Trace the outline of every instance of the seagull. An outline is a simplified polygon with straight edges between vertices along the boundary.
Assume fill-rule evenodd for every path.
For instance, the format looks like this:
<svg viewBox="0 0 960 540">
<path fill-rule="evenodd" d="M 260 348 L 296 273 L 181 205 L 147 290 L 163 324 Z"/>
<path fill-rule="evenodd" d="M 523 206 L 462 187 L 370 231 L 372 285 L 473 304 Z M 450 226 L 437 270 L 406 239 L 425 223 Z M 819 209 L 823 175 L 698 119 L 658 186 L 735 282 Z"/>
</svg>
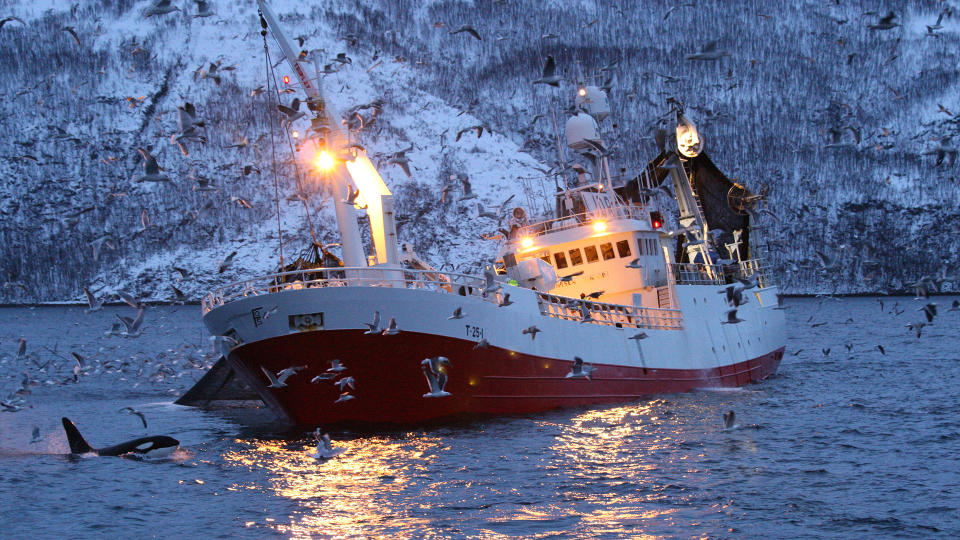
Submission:
<svg viewBox="0 0 960 540">
<path fill-rule="evenodd" d="M 463 315 L 461 307 L 456 307 L 451 316 L 447 318 L 447 320 L 451 320 L 462 319 L 464 315 Z"/>
<path fill-rule="evenodd" d="M 342 392 L 338 398 L 334 402 L 334 403 L 338 403 L 345 402 L 356 398 L 348 392 Z"/>
<path fill-rule="evenodd" d="M 262 371 L 267 377 L 270 383 L 267 387 L 270 388 L 283 388 L 287 386 L 284 381 L 289 375 L 282 380 L 273 373 L 262 366 L 260 366 Z"/>
<path fill-rule="evenodd" d="M 86 312 L 88 313 L 101 310 L 103 304 L 102 300 L 98 300 L 91 292 L 88 287 L 84 287 L 83 290 L 87 300 L 89 308 Z"/>
<path fill-rule="evenodd" d="M 937 304 L 931 302 L 926 304 L 917 310 L 923 312 L 926 318 L 928 323 L 933 323 L 934 318 L 937 314 Z"/>
<path fill-rule="evenodd" d="M 285 116 L 282 120 L 281 124 L 289 127 L 292 123 L 305 115 L 304 112 L 299 111 L 300 106 L 300 102 L 299 98 L 294 98 L 289 107 L 281 104 L 277 105 L 277 110 L 285 115 Z"/>
<path fill-rule="evenodd" d="M 138 312 L 137 317 L 133 319 L 116 315 L 117 317 L 123 324 L 125 328 L 122 334 L 125 337 L 137 337 L 142 333 L 142 329 L 140 327 L 142 323 L 144 310 L 141 308 Z"/>
<path fill-rule="evenodd" d="M 481 338 L 473 348 L 473 350 L 485 349 L 489 346 L 489 342 L 484 338 Z"/>
<path fill-rule="evenodd" d="M 323 435 L 319 435 L 319 427 L 314 435 L 317 445 L 314 453 L 307 454 L 314 459 L 325 460 L 332 458 L 343 452 L 343 449 L 337 449 L 333 448 L 329 435 L 325 433 Z"/>
<path fill-rule="evenodd" d="M 880 351 L 882 355 L 885 355 L 885 350 L 883 346 L 879 344 L 878 344 L 876 348 Z"/>
<path fill-rule="evenodd" d="M 234 258 L 237 254 L 237 251 L 233 251 L 220 261 L 218 265 L 218 273 L 222 273 L 226 271 L 232 264 Z"/>
<path fill-rule="evenodd" d="M 24 338 L 20 338 L 17 351 L 17 359 L 21 359 L 25 356 L 26 352 L 27 340 Z"/>
<path fill-rule="evenodd" d="M 591 374 L 596 368 L 589 364 L 585 364 L 581 357 L 575 357 L 574 363 L 571 369 L 571 372 L 566 375 L 566 378 L 586 378 L 587 380 L 591 380 Z"/>
<path fill-rule="evenodd" d="M 593 320 L 589 308 L 586 301 L 581 301 L 579 309 L 580 311 L 580 318 L 579 322 L 582 323 L 588 322 Z"/>
<path fill-rule="evenodd" d="M 345 371 L 347 368 L 343 365 L 339 359 L 333 358 L 329 363 L 331 367 L 326 370 L 327 372 L 338 373 Z"/>
<path fill-rule="evenodd" d="M 500 290 L 501 288 L 500 284 L 495 281 L 496 275 L 494 271 L 488 267 L 484 269 L 484 275 L 485 283 L 482 289 L 482 295 L 485 297 L 489 293 L 496 292 Z"/>
<path fill-rule="evenodd" d="M 135 182 L 139 183 L 146 182 L 171 182 L 170 177 L 159 174 L 161 170 L 154 156 L 148 151 L 142 148 L 137 148 L 138 151 L 142 156 L 144 160 L 145 174 L 136 178 Z"/>
<path fill-rule="evenodd" d="M 349 376 L 338 380 L 333 383 L 340 388 L 341 392 L 345 391 L 345 387 L 349 387 L 350 389 L 354 389 L 355 379 L 351 376 Z"/>
<path fill-rule="evenodd" d="M 452 35 L 465 32 L 473 37 L 478 40 L 482 40 L 482 39 L 479 33 L 476 29 L 469 25 L 463 25 L 455 30 L 447 32 Z"/>
<path fill-rule="evenodd" d="M 429 386 L 430 391 L 422 396 L 426 398 L 443 397 L 451 395 L 450 393 L 445 391 L 445 385 L 447 381 L 447 366 L 450 366 L 450 361 L 446 357 L 440 356 L 423 359 L 421 363 L 421 367 Z"/>
<path fill-rule="evenodd" d="M 725 50 L 717 49 L 717 41 L 713 40 L 703 45 L 697 52 L 685 55 L 685 60 L 701 60 L 710 61 L 717 60 L 725 56 L 731 56 L 731 54 Z"/>
<path fill-rule="evenodd" d="M 640 264 L 640 260 L 639 258 L 635 258 L 626 265 L 626 268 L 635 269 L 642 269 L 645 267 L 644 266 Z"/>
<path fill-rule="evenodd" d="M 584 274 L 584 271 L 580 271 L 575 273 L 574 273 L 563 276 L 558 279 L 558 282 L 570 282 L 575 277 Z"/>
<path fill-rule="evenodd" d="M 144 17 L 148 18 L 154 15 L 164 15 L 176 11 L 180 11 L 181 8 L 171 5 L 171 0 L 157 0 L 153 5 L 144 12 Z"/>
<path fill-rule="evenodd" d="M 745 321 L 737 317 L 737 307 L 726 311 L 727 319 L 720 324 L 736 324 Z"/>
<path fill-rule="evenodd" d="M 368 330 L 364 334 L 378 334 L 381 332 L 380 325 L 380 315 L 379 311 L 375 311 L 372 323 L 362 323 L 368 327 Z"/>
<path fill-rule="evenodd" d="M 9 16 L 11 17 L 5 17 L 4 19 L 0 19 L 0 29 L 8 22 L 15 21 L 20 22 L 20 23 L 25 25 L 26 24 L 23 20 L 18 17 L 14 16 Z"/>
<path fill-rule="evenodd" d="M 60 30 L 70 34 L 76 42 L 78 46 L 81 46 L 81 43 L 75 29 L 71 26 L 64 26 Z"/>
<path fill-rule="evenodd" d="M 465 200 L 475 198 L 478 196 L 472 192 L 472 186 L 469 180 L 469 176 L 465 176 L 460 179 L 461 185 L 461 189 L 462 193 L 459 200 Z"/>
<path fill-rule="evenodd" d="M 382 335 L 397 335 L 400 331 L 397 326 L 397 323 L 394 317 L 391 318 L 386 329 L 383 330 Z"/>
<path fill-rule="evenodd" d="M 525 335 L 527 334 L 531 335 L 531 339 L 534 340 L 537 333 L 542 331 L 534 325 L 532 325 L 532 326 L 525 328 L 520 332 Z"/>
<path fill-rule="evenodd" d="M 513 304 L 514 302 L 509 299 L 510 298 L 510 294 L 508 293 L 503 295 L 503 296 L 498 303 L 497 307 L 505 307 Z"/>
<path fill-rule="evenodd" d="M 556 68 L 555 61 L 553 56 L 548 56 L 543 70 L 543 74 L 541 78 L 533 81 L 532 84 L 546 84 L 555 87 L 559 87 L 559 83 L 563 78 L 555 74 Z"/>
<path fill-rule="evenodd" d="M 823 348 L 822 351 L 823 356 L 829 356 L 830 352 L 831 352 L 831 348 Z"/>
<path fill-rule="evenodd" d="M 133 408 L 128 406 L 121 409 L 118 412 L 134 415 L 138 416 L 143 424 L 143 428 L 147 428 L 147 422 L 144 414 L 141 412 Z"/>
<path fill-rule="evenodd" d="M 128 293 L 122 290 L 117 293 L 123 301 L 131 307 L 135 309 L 141 309 L 145 307 L 145 305 Z"/>
<path fill-rule="evenodd" d="M 594 299 L 598 299 L 605 291 L 601 290 L 602 291 L 596 291 L 589 293 L 585 295 L 586 297 Z"/>
<path fill-rule="evenodd" d="M 195 140 L 205 145 L 207 138 L 199 132 L 199 128 L 203 128 L 206 123 L 196 120 L 196 110 L 192 103 L 186 102 L 184 105 L 178 106 L 178 128 L 177 132 L 173 133 L 170 138 L 171 142 L 177 145 L 183 155 L 188 157 L 189 153 L 184 143 L 187 140 Z"/>
<path fill-rule="evenodd" d="M 469 133 L 467 132 L 475 131 L 478 139 L 482 136 L 482 134 L 485 129 L 489 133 L 491 130 L 482 125 L 474 125 L 462 129 L 458 131 L 454 142 L 458 142 L 464 134 Z"/>
<path fill-rule="evenodd" d="M 287 379 L 306 368 L 306 366 L 292 366 L 287 368 L 286 368 L 277 373 L 277 377 L 280 382 L 284 384 Z"/>
<path fill-rule="evenodd" d="M 738 428 L 740 425 L 735 423 L 735 414 L 732 410 L 723 414 L 724 430 L 733 430 Z"/>
<path fill-rule="evenodd" d="M 907 326 L 908 329 L 916 333 L 917 338 L 921 338 L 922 329 L 927 323 L 920 321 L 921 322 L 909 323 Z"/>
<path fill-rule="evenodd" d="M 326 373 L 326 372 L 318 375 L 313 378 L 310 382 L 314 384 L 319 384 L 320 382 L 334 379 L 338 376 L 334 373 Z"/>
<path fill-rule="evenodd" d="M 650 336 L 648 336 L 645 332 L 640 332 L 627 339 L 636 340 L 640 340 L 645 339 Z"/>
<path fill-rule="evenodd" d="M 42 441 L 42 438 L 40 434 L 40 431 L 39 427 L 34 425 L 32 428 L 32 437 L 30 443 L 32 444 L 37 443 Z"/>
<path fill-rule="evenodd" d="M 952 306 L 946 311 L 956 311 L 960 310 L 960 300 L 953 300 L 952 302 Z"/>
<path fill-rule="evenodd" d="M 896 16 L 895 12 L 890 11 L 883 17 L 879 19 L 877 23 L 868 25 L 868 29 L 873 30 L 889 30 L 894 28 L 900 24 L 898 23 L 894 23 L 893 20 Z"/>
</svg>

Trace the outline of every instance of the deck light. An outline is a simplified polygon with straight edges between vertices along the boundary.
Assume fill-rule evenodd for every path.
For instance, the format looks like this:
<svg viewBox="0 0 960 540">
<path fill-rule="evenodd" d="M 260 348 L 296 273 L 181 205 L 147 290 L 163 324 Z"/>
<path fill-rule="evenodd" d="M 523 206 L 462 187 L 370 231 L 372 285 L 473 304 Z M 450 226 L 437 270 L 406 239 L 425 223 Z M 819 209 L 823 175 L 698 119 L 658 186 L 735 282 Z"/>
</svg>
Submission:
<svg viewBox="0 0 960 540">
<path fill-rule="evenodd" d="M 586 89 L 585 88 L 581 88 L 578 90 L 578 94 L 582 97 L 585 97 L 587 93 Z"/>
<path fill-rule="evenodd" d="M 521 239 L 521 245 L 524 249 L 528 249 L 533 246 L 534 242 L 532 238 L 530 237 L 525 237 Z"/>
<path fill-rule="evenodd" d="M 289 84 L 290 82 L 290 77 L 285 75 L 284 77 L 283 75 L 283 80 L 284 84 Z"/>
<path fill-rule="evenodd" d="M 315 161 L 316 165 L 319 169 L 323 171 L 327 171 L 333 168 L 335 163 L 333 156 L 325 150 L 319 153 Z"/>
<path fill-rule="evenodd" d="M 295 130 L 292 132 L 292 136 L 294 139 L 298 139 L 299 137 L 299 131 Z"/>
<path fill-rule="evenodd" d="M 607 227 L 605 221 L 600 220 L 593 222 L 593 228 L 595 232 L 600 233 L 605 232 Z"/>
</svg>

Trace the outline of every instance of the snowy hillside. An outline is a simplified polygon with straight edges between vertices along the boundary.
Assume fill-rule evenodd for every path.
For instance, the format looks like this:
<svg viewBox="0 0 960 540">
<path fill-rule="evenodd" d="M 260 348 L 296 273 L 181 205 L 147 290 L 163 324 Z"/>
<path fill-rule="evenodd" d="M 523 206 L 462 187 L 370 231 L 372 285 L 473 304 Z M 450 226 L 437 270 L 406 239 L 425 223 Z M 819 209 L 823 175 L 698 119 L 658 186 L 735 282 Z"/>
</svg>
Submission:
<svg viewBox="0 0 960 540">
<path fill-rule="evenodd" d="M 555 162 L 550 112 L 566 106 L 574 86 L 533 85 L 548 54 L 556 57 L 560 72 L 571 81 L 606 65 L 613 74 L 611 97 L 616 128 L 610 142 L 620 166 L 632 169 L 657 154 L 651 133 L 671 96 L 685 103 L 707 139 L 707 153 L 725 172 L 755 190 L 769 190 L 768 207 L 780 217 L 765 224 L 766 253 L 789 292 L 862 291 L 896 288 L 945 264 L 955 268 L 960 248 L 956 150 L 950 137 L 957 131 L 960 13 L 937 16 L 950 4 L 933 1 L 852 6 L 781 1 L 707 2 L 668 8 L 657 2 L 436 2 L 371 0 L 315 2 L 272 1 L 288 33 L 340 70 L 323 78 L 326 94 L 339 112 L 381 99 L 383 111 L 359 137 L 373 158 L 409 149 L 410 178 L 395 164 L 379 169 L 396 196 L 400 237 L 432 264 L 465 270 L 496 253 L 497 244 L 480 236 L 496 231 L 496 223 L 478 216 L 475 200 L 455 202 L 461 185 L 450 175 L 468 175 L 481 204 L 495 206 L 511 195 L 526 201 L 519 178 L 534 177 Z M 173 298 L 172 283 L 195 299 L 217 284 L 273 270 L 279 261 L 272 155 L 276 151 L 284 250 L 288 260 L 309 245 L 308 211 L 321 241 L 336 242 L 331 195 L 320 175 L 293 153 L 276 111 L 276 96 L 253 91 L 268 84 L 262 39 L 254 2 L 210 2 L 215 15 L 198 18 L 195 2 L 174 2 L 182 11 L 144 18 L 147 1 L 0 1 L 0 19 L 17 16 L 0 27 L 0 273 L 0 301 L 80 300 L 84 285 L 105 297 L 123 288 L 157 301 Z M 194 103 L 208 142 L 186 142 L 186 157 L 169 138 L 177 129 L 177 107 Z M 138 147 L 152 153 L 173 183 L 135 182 L 145 171 Z M 728 54 L 710 62 L 684 59 L 711 39 Z M 481 125 L 491 132 L 454 139 L 461 129 Z M 897 26 L 871 29 L 892 8 Z M 300 160 L 304 204 L 299 196 L 293 160 Z M 235 250 L 234 265 L 218 274 L 219 261 Z M 837 260 L 836 268 L 822 269 L 817 251 Z M 277 44 L 268 36 L 271 65 L 279 61 Z M 468 23 L 483 39 L 453 31 Z M 343 52 L 351 63 L 332 61 Z M 277 76 L 291 73 L 280 63 Z"/>
</svg>

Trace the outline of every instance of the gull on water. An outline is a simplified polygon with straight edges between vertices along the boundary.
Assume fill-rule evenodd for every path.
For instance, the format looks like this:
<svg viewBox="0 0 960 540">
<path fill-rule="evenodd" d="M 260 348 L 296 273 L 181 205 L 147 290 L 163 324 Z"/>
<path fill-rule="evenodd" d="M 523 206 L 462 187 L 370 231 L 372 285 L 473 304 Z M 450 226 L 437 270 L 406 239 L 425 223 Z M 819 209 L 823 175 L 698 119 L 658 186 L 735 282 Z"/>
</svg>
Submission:
<svg viewBox="0 0 960 540">
<path fill-rule="evenodd" d="M 314 434 L 314 436 L 316 443 L 316 450 L 312 453 L 308 453 L 309 456 L 315 459 L 324 460 L 330 459 L 344 452 L 344 449 L 333 448 L 329 435 L 325 433 L 320 436 L 319 427 Z"/>
<path fill-rule="evenodd" d="M 733 430 L 739 428 L 739 424 L 735 423 L 735 412 L 731 410 L 723 414 L 724 430 Z"/>
</svg>

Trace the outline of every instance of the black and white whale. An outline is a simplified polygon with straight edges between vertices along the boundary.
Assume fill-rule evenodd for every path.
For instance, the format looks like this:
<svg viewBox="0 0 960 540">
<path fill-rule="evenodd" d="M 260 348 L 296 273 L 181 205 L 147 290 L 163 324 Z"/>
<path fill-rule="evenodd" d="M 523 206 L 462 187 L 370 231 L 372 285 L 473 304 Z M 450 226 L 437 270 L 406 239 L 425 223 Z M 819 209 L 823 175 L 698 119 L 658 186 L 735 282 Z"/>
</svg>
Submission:
<svg viewBox="0 0 960 540">
<path fill-rule="evenodd" d="M 153 436 L 140 438 L 128 441 L 115 445 L 98 449 L 90 446 L 80 433 L 72 421 L 65 417 L 62 420 L 72 454 L 86 454 L 93 453 L 99 456 L 121 456 L 129 454 L 138 456 L 156 458 L 170 456 L 179 446 L 179 441 L 169 436 Z"/>
</svg>

